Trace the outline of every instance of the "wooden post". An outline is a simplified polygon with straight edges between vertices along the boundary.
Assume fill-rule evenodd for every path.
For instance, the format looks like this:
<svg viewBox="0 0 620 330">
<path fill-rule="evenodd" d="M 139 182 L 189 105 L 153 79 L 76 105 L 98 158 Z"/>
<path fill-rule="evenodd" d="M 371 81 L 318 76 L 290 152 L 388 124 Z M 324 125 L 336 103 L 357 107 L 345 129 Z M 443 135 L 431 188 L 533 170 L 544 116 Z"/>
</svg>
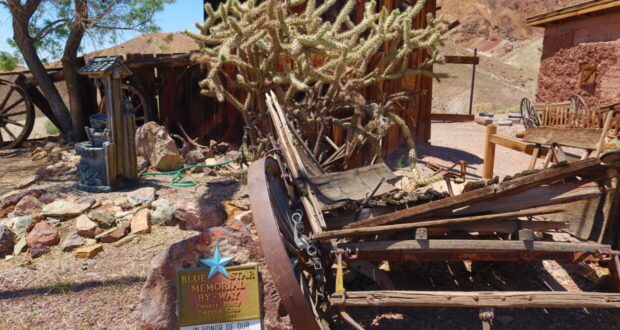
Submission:
<svg viewBox="0 0 620 330">
<path fill-rule="evenodd" d="M 486 127 L 486 132 L 485 149 L 483 167 L 483 178 L 492 179 L 493 175 L 495 155 L 495 147 L 496 149 L 495 143 L 491 142 L 491 136 L 497 133 L 497 125 L 492 124 Z"/>
<path fill-rule="evenodd" d="M 469 115 L 472 115 L 473 103 L 474 92 L 475 84 L 476 69 L 476 65 L 475 63 L 473 64 L 472 73 L 471 85 L 470 98 L 469 111 Z M 477 48 L 475 48 L 474 51 L 474 58 L 478 57 L 477 56 Z"/>
</svg>

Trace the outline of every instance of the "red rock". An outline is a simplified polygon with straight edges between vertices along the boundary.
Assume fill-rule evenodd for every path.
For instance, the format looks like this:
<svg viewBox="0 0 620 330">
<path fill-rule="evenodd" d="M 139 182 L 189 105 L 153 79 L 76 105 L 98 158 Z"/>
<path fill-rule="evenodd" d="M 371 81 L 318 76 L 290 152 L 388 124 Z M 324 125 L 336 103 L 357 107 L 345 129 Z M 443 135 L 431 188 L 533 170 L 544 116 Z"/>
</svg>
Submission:
<svg viewBox="0 0 620 330">
<path fill-rule="evenodd" d="M 223 212 L 215 206 L 209 205 L 201 201 L 178 201 L 174 206 L 174 217 L 181 221 L 182 221 L 181 228 L 187 230 L 203 231 L 211 227 L 219 226 L 223 222 L 224 218 Z"/>
<path fill-rule="evenodd" d="M 164 252 L 153 259 L 151 269 L 146 282 L 141 291 L 140 298 L 142 321 L 141 328 L 160 329 L 171 329 L 177 326 L 176 303 L 177 294 L 176 281 L 176 271 L 180 269 L 199 266 L 199 259 L 212 256 L 216 245 L 218 246 L 223 256 L 235 256 L 233 262 L 241 264 L 251 262 L 258 262 L 262 280 L 258 285 L 262 285 L 263 307 L 262 315 L 265 329 L 280 329 L 291 328 L 286 312 L 279 312 L 280 299 L 275 288 L 271 275 L 266 269 L 260 247 L 248 232 L 238 232 L 226 227 L 215 227 L 196 236 L 174 244 L 167 248 Z"/>
<path fill-rule="evenodd" d="M 51 249 L 50 248 L 49 246 L 39 245 L 41 244 L 37 244 L 33 246 L 29 249 L 32 259 L 37 258 L 45 254 L 49 253 Z"/>
<path fill-rule="evenodd" d="M 78 234 L 74 233 L 67 237 L 62 243 L 60 247 L 63 252 L 67 252 L 71 251 L 76 248 L 82 246 L 84 243 L 84 241 Z"/>
<path fill-rule="evenodd" d="M 31 189 L 31 190 L 14 193 L 9 193 L 1 197 L 2 202 L 0 205 L 0 210 L 5 209 L 10 206 L 15 206 L 23 197 L 28 195 L 37 198 L 47 191 L 40 189 Z"/>
<path fill-rule="evenodd" d="M 136 130 L 136 150 L 137 154 L 145 158 L 152 166 L 161 171 L 179 170 L 183 165 L 183 161 L 175 142 L 170 136 L 164 127 L 154 122 L 148 122 Z"/>
<path fill-rule="evenodd" d="M 26 195 L 16 204 L 14 210 L 9 215 L 10 218 L 14 217 L 35 214 L 40 212 L 43 204 L 36 198 L 30 195 Z"/>
<path fill-rule="evenodd" d="M 79 216 L 76 220 L 75 225 L 78 235 L 84 237 L 93 238 L 98 234 L 97 231 L 99 229 L 98 225 L 87 216 L 83 214 Z"/>
<path fill-rule="evenodd" d="M 130 230 L 130 226 L 127 224 L 123 224 L 122 226 L 118 227 L 113 230 L 108 232 L 107 234 L 100 237 L 100 242 L 105 243 L 112 243 L 117 241 L 124 237 L 128 234 Z"/>
<path fill-rule="evenodd" d="M 28 246 L 32 247 L 36 245 L 51 246 L 58 244 L 60 241 L 60 237 L 57 230 L 46 222 L 42 221 L 36 224 L 35 224 L 31 231 L 26 236 Z"/>
<path fill-rule="evenodd" d="M 15 186 L 16 189 L 23 189 L 28 187 L 34 184 L 40 180 L 40 177 L 36 175 L 32 175 L 18 182 Z"/>
<path fill-rule="evenodd" d="M 3 225 L 0 225 L 0 255 L 12 252 L 16 240 L 16 236 L 10 229 Z"/>
</svg>

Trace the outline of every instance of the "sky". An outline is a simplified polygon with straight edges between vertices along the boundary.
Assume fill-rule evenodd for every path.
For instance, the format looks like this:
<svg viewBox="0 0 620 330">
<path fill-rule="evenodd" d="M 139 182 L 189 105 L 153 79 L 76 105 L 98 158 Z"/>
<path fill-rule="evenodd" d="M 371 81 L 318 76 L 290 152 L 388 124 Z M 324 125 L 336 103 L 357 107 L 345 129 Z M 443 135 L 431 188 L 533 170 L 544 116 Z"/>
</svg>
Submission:
<svg viewBox="0 0 620 330">
<path fill-rule="evenodd" d="M 165 6 L 164 10 L 156 15 L 154 19 L 156 24 L 160 27 L 161 32 L 178 32 L 187 29 L 191 31 L 197 29 L 193 26 L 195 22 L 201 22 L 203 19 L 202 0 L 176 0 L 176 2 Z M 13 37 L 12 22 L 9 11 L 5 7 L 0 5 L 0 51 L 7 51 L 12 50 L 7 43 L 6 40 Z M 117 42 L 121 43 L 139 35 L 139 33 L 133 32 L 126 32 Z M 87 53 L 96 50 L 95 46 L 85 43 L 83 53 Z M 107 48 L 114 45 L 110 44 L 106 44 L 96 47 L 99 49 Z"/>
</svg>

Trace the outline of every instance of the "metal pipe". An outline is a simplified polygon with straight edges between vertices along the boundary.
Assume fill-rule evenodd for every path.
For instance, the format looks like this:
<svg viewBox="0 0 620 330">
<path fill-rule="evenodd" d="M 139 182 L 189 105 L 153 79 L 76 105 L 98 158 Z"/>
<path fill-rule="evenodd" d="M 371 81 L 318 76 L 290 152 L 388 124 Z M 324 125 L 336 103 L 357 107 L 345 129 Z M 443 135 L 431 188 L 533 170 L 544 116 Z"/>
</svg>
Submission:
<svg viewBox="0 0 620 330">
<path fill-rule="evenodd" d="M 476 68 L 476 64 L 473 64 L 472 75 L 471 85 L 470 98 L 469 111 L 469 115 L 472 115 L 473 104 L 474 90 L 475 84 Z M 474 57 L 478 56 L 477 55 L 477 48 L 474 48 Z"/>
</svg>

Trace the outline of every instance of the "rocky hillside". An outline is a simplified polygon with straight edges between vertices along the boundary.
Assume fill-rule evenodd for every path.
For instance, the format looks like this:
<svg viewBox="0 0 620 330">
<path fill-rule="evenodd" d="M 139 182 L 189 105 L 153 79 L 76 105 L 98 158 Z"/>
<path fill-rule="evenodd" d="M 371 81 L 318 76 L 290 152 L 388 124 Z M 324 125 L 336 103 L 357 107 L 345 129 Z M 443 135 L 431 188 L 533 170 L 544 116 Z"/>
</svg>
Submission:
<svg viewBox="0 0 620 330">
<path fill-rule="evenodd" d="M 526 25 L 526 18 L 539 14 L 579 3 L 586 0 L 538 0 L 534 1 L 512 0 L 438 0 L 438 4 L 442 9 L 438 12 L 445 16 L 450 22 L 459 20 L 461 25 L 450 32 L 450 40 L 457 44 L 470 48 L 476 47 L 482 51 L 494 56 L 502 56 L 507 54 L 527 42 L 540 37 L 543 31 L 537 28 L 531 28 Z"/>
</svg>

